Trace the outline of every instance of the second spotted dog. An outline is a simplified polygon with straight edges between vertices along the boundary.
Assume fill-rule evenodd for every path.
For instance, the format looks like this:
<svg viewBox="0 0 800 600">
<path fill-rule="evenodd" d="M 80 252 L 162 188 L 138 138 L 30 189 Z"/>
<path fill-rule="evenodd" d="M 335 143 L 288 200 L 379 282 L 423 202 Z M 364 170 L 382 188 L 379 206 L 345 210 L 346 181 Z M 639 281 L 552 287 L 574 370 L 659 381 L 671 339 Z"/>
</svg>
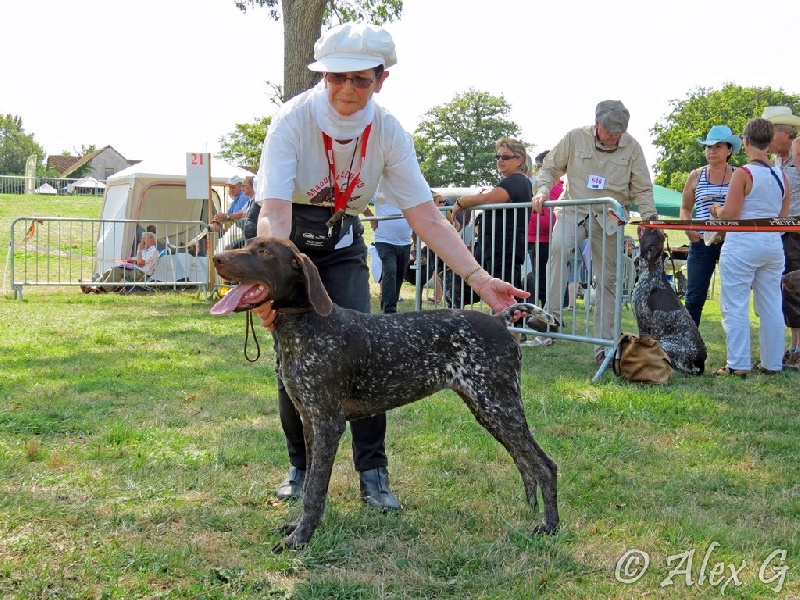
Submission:
<svg viewBox="0 0 800 600">
<path fill-rule="evenodd" d="M 665 234 L 659 229 L 645 228 L 640 237 L 640 249 L 643 266 L 640 272 L 639 279 L 632 295 L 632 306 L 640 334 L 648 334 L 659 341 L 661 346 L 670 358 L 675 369 L 687 375 L 701 375 L 704 371 L 708 351 L 697 327 L 670 284 L 664 271 L 664 255 Z"/>
</svg>

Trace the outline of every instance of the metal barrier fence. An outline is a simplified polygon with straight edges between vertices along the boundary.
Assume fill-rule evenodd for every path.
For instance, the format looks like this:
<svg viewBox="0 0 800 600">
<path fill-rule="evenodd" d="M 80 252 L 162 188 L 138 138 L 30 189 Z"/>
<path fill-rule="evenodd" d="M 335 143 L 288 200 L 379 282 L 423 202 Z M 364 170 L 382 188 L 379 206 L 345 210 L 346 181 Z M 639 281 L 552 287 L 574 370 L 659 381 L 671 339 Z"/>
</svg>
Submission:
<svg viewBox="0 0 800 600">
<path fill-rule="evenodd" d="M 28 189 L 32 194 L 45 195 L 91 195 L 102 196 L 105 189 L 104 181 L 87 178 L 29 177 L 19 175 L 0 175 L 0 194 L 25 194 Z"/>
<path fill-rule="evenodd" d="M 583 238 L 589 241 L 604 227 L 595 219 L 559 219 L 556 227 L 571 223 L 570 238 L 579 241 L 563 251 L 567 260 L 548 267 L 561 270 L 557 279 L 567 284 L 561 292 L 552 295 L 547 287 L 549 278 L 539 277 L 539 257 L 549 242 L 542 242 L 537 231 L 535 242 L 527 243 L 527 235 L 531 210 L 530 204 L 479 205 L 473 208 L 459 226 L 462 239 L 472 252 L 492 274 L 530 292 L 530 302 L 542 305 L 548 296 L 560 300 L 557 310 L 561 325 L 558 332 L 539 333 L 523 327 L 512 327 L 513 332 L 534 338 L 537 334 L 549 338 L 587 343 L 604 349 L 605 357 L 593 380 L 598 379 L 613 358 L 613 351 L 621 331 L 622 307 L 629 302 L 636 279 L 636 251 L 634 239 L 625 236 L 621 226 L 612 249 L 603 243 L 600 257 L 594 259 L 579 242 Z M 418 244 L 412 257 L 412 272 L 416 271 L 415 309 L 476 306 L 480 310 L 489 310 L 464 282 L 423 244 Z M 545 203 L 558 213 L 573 211 L 614 215 L 620 222 L 624 216 L 619 202 L 610 198 L 587 200 L 553 201 Z M 522 251 L 511 235 L 524 231 L 525 244 Z M 487 216 L 494 213 L 493 231 L 486 231 Z M 571 298 L 571 304 L 568 309 L 560 302 L 561 298 Z M 605 265 L 614 265 L 614 271 L 607 274 Z M 601 293 L 604 282 L 611 293 Z M 570 294 L 569 285 L 574 288 L 574 297 Z M 492 234 L 499 231 L 499 239 Z M 424 297 L 428 289 L 432 295 Z"/>
<path fill-rule="evenodd" d="M 72 286 L 95 283 L 118 262 L 134 255 L 142 232 L 149 229 L 155 232 L 160 256 L 154 272 L 142 281 L 108 282 L 107 287 L 127 291 L 155 288 L 181 289 L 193 287 L 203 291 L 209 298 L 224 284 L 211 266 L 209 258 L 219 251 L 244 244 L 243 232 L 236 223 L 217 237 L 200 221 L 149 221 L 21 217 L 12 222 L 9 258 L 11 288 L 16 297 L 22 298 L 23 286 Z M 567 259 L 558 265 L 561 280 L 575 287 L 575 296 L 568 310 L 558 305 L 561 324 L 559 331 L 542 334 L 550 338 L 588 343 L 605 348 L 606 360 L 595 375 L 596 380 L 608 365 L 621 330 L 622 307 L 629 300 L 635 281 L 635 265 L 632 239 L 617 234 L 613 249 L 603 245 L 601 257 L 587 258 L 579 242 L 566 249 Z M 537 266 L 545 245 L 543 241 L 526 242 L 531 204 L 493 204 L 474 207 L 459 225 L 462 240 L 492 274 L 530 292 L 532 301 L 540 304 L 551 290 L 543 289 Z M 414 257 L 415 309 L 444 307 L 488 309 L 463 281 L 422 244 L 418 244 Z M 620 204 L 609 199 L 547 202 L 547 206 L 559 212 L 578 211 L 622 215 Z M 591 238 L 601 226 L 595 219 L 576 220 L 572 220 L 573 238 Z M 598 285 L 613 281 L 611 295 L 598 293 Z M 533 337 L 539 333 L 523 327 L 511 329 L 516 333 Z M 567 286 L 551 297 L 560 299 L 568 294 Z M 365 221 L 391 219 L 395 217 L 364 217 Z M 606 265 L 615 265 L 614 273 L 606 273 Z M 524 240 L 521 245 L 516 238 L 520 231 Z M 427 288 L 433 296 L 423 300 Z M 608 252 L 613 253 L 613 260 L 606 260 Z M 595 330 L 608 332 L 600 337 Z M 561 226 L 570 219 L 560 219 Z"/>
<path fill-rule="evenodd" d="M 81 284 L 94 284 L 102 278 L 104 273 L 136 254 L 136 248 L 143 232 L 149 230 L 155 233 L 159 257 L 153 272 L 141 281 L 135 281 L 133 275 L 124 281 L 111 281 L 102 284 L 109 289 L 132 291 L 143 288 L 164 288 L 177 289 L 194 287 L 207 291 L 214 288 L 209 283 L 208 245 L 206 238 L 207 225 L 199 221 L 172 221 L 164 220 L 140 221 L 120 219 L 108 220 L 82 218 L 20 217 L 12 222 L 7 267 L 4 271 L 4 290 L 6 274 L 10 279 L 10 287 L 16 297 L 22 299 L 23 286 L 75 286 Z"/>
</svg>

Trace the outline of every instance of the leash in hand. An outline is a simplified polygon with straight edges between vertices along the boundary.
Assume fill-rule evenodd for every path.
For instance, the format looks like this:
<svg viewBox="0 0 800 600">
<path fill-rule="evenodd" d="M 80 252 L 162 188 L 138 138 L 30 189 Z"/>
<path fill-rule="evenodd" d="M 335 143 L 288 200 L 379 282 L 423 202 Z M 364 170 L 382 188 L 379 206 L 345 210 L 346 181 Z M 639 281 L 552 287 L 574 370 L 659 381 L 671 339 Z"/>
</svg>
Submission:
<svg viewBox="0 0 800 600">
<path fill-rule="evenodd" d="M 257 361 L 260 357 L 260 346 L 257 339 L 255 329 L 253 323 L 253 319 L 252 312 L 248 310 L 246 313 L 245 334 L 244 351 L 244 355 L 247 361 L 252 363 Z M 256 354 L 255 358 L 249 357 L 248 348 L 249 337 L 252 332 L 252 337 L 256 347 Z"/>
</svg>

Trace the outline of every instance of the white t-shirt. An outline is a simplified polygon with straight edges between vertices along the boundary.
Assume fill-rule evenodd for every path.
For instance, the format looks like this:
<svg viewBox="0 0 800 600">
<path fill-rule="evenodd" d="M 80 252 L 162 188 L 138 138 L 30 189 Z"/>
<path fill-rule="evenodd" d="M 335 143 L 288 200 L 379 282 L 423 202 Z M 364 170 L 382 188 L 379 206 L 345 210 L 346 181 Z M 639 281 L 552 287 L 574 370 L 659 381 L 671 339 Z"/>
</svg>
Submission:
<svg viewBox="0 0 800 600">
<path fill-rule="evenodd" d="M 131 269 L 142 272 L 146 276 L 150 276 L 155 269 L 159 256 L 159 252 L 155 244 L 153 246 L 145 248 L 141 251 L 141 257 L 145 264 L 142 268 L 137 264 L 136 256 L 138 256 L 138 249 L 135 258 L 117 261 L 114 266 L 120 268 Z"/>
<path fill-rule="evenodd" d="M 300 204 L 311 204 L 321 206 L 334 206 L 328 164 L 325 154 L 322 132 L 317 124 L 311 97 L 312 89 L 295 97 L 285 104 L 272 119 L 263 147 L 258 175 L 257 202 L 267 198 L 281 199 Z M 360 180 L 348 203 L 346 212 L 351 215 L 359 215 L 375 195 L 380 182 L 390 203 L 404 210 L 431 200 L 430 188 L 421 173 L 411 137 L 401 126 L 395 117 L 375 103 L 375 112 L 369 137 L 364 164 L 360 164 L 363 136 L 343 145 L 333 140 L 334 160 L 340 189 L 346 189 L 349 175 L 351 181 L 360 173 Z"/>
<path fill-rule="evenodd" d="M 142 258 L 145 263 L 144 267 L 137 267 L 149 276 L 155 269 L 159 256 L 157 247 L 154 245 L 150 247 L 142 250 Z"/>
<path fill-rule="evenodd" d="M 374 241 L 384 243 L 400 246 L 410 245 L 412 230 L 406 219 L 402 217 L 402 211 L 398 208 L 388 204 L 386 200 L 379 195 L 375 201 L 375 215 L 379 217 L 400 216 L 401 218 L 383 220 L 379 220 L 376 228 L 374 232 Z"/>
</svg>

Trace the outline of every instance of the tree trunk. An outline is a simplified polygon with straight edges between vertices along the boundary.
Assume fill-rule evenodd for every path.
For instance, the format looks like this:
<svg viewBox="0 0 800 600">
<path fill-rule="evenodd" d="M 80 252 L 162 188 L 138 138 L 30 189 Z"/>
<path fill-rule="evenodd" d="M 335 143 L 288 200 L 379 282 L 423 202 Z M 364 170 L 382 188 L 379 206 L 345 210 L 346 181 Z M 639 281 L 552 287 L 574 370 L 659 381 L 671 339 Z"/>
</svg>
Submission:
<svg viewBox="0 0 800 600">
<path fill-rule="evenodd" d="M 296 95 L 314 86 L 319 78 L 319 74 L 308 69 L 307 65 L 314 60 L 313 54 L 314 42 L 320 37 L 326 0 L 283 0 L 282 4 L 284 31 L 284 70 L 283 101 L 287 101 Z"/>
</svg>

